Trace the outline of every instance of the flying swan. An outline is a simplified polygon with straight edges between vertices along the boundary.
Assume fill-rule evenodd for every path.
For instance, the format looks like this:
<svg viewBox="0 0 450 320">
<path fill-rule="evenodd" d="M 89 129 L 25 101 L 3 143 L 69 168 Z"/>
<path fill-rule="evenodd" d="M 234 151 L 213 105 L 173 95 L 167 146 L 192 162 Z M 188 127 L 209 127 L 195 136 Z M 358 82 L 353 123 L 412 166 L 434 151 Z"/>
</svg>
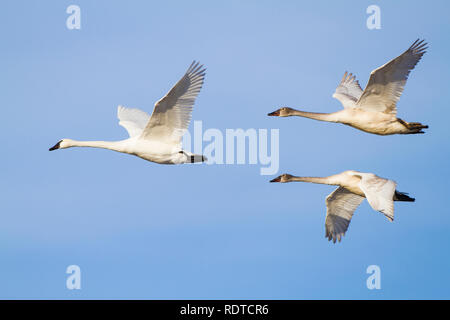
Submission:
<svg viewBox="0 0 450 320">
<path fill-rule="evenodd" d="M 166 95 L 156 103 L 151 117 L 145 112 L 138 109 L 118 106 L 118 114 L 119 124 L 127 130 L 130 138 L 119 141 L 77 141 L 69 139 L 63 139 L 48 150 L 63 149 L 73 147 L 86 147 L 103 148 L 133 155 L 149 161 L 161 164 L 175 164 L 201 162 L 206 161 L 206 157 L 188 152 L 181 149 L 182 138 L 189 125 L 192 111 L 195 100 L 203 85 L 206 70 L 199 63 L 194 61 L 184 75 Z"/>
<path fill-rule="evenodd" d="M 427 47 L 423 40 L 418 39 L 401 55 L 382 66 L 372 71 L 367 85 L 364 92 L 353 74 L 345 72 L 341 81 L 332 96 L 340 101 L 345 110 L 331 113 L 318 113 L 306 112 L 284 107 L 268 114 L 270 116 L 278 116 L 282 117 L 295 116 L 304 117 L 321 121 L 341 123 L 369 133 L 380 135 L 403 134 L 412 134 L 425 133 L 421 130 L 429 127 L 417 122 L 408 122 L 396 117 L 397 110 L 396 104 L 402 93 L 410 72 L 419 61 L 426 51 Z"/>
<path fill-rule="evenodd" d="M 392 222 L 394 218 L 394 201 L 403 201 L 414 202 L 415 198 L 411 198 L 406 194 L 396 190 L 396 184 L 394 181 L 382 178 L 370 173 L 365 173 L 349 170 L 338 174 L 326 177 L 298 177 L 287 174 L 281 175 L 269 182 L 279 182 L 283 183 L 296 181 L 322 184 L 335 185 L 340 186 L 335 190 L 326 198 L 327 212 L 325 223 L 325 237 L 331 240 L 335 243 L 336 239 L 340 242 L 347 230 L 355 210 L 365 197 L 373 209 L 382 213 Z"/>
</svg>

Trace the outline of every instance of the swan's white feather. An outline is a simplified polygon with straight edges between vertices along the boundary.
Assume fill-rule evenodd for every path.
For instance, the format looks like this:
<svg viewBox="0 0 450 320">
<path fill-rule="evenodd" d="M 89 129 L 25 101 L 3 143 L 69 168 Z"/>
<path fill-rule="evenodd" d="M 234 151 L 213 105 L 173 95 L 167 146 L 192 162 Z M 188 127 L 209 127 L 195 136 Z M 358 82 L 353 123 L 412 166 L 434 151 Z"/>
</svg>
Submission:
<svg viewBox="0 0 450 320">
<path fill-rule="evenodd" d="M 150 118 L 149 114 L 141 110 L 134 108 L 127 108 L 120 105 L 118 107 L 117 115 L 119 120 L 119 124 L 126 129 L 130 137 L 135 137 L 140 135 L 144 129 Z"/>
<path fill-rule="evenodd" d="M 362 94 L 363 92 L 356 77 L 350 73 L 345 72 L 343 77 L 340 83 L 334 92 L 333 97 L 340 101 L 344 108 L 356 108 L 356 103 Z"/>
<path fill-rule="evenodd" d="M 361 180 L 359 184 L 360 188 L 364 193 L 369 203 L 373 209 L 382 213 L 392 222 L 394 218 L 394 203 L 393 199 L 395 192 L 396 188 L 396 184 L 394 181 L 386 179 L 379 177 L 374 174 L 370 173 L 359 173 Z"/>
<path fill-rule="evenodd" d="M 353 193 L 343 187 L 339 187 L 326 198 L 327 214 L 325 224 L 326 231 L 325 236 L 330 240 L 336 243 L 336 239 L 341 242 L 341 237 L 345 235 L 355 210 L 365 198 Z"/>
<path fill-rule="evenodd" d="M 189 125 L 191 118 L 191 114 L 195 100 L 203 85 L 205 74 L 205 69 L 199 63 L 193 62 L 183 77 L 177 83 L 163 98 L 156 102 L 154 110 L 151 117 L 141 135 L 140 139 L 156 140 L 170 144 L 180 144 L 182 137 Z"/>
<path fill-rule="evenodd" d="M 427 48 L 427 43 L 418 39 L 412 44 L 410 48 L 401 55 L 380 67 L 372 71 L 367 85 L 362 95 L 356 103 L 357 107 L 369 111 L 382 112 L 395 115 L 397 111 L 396 104 L 402 93 L 410 72 L 416 65 L 425 53 Z"/>
</svg>

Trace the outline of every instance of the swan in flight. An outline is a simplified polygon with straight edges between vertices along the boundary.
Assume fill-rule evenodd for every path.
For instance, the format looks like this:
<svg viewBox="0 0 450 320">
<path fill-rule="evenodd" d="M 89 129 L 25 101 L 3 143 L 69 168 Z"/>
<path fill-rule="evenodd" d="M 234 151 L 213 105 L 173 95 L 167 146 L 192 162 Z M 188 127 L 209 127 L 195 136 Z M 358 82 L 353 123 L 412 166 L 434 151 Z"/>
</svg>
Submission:
<svg viewBox="0 0 450 320">
<path fill-rule="evenodd" d="M 419 61 L 426 51 L 427 43 L 418 39 L 401 55 L 382 66 L 372 71 L 367 85 L 364 92 L 353 74 L 345 73 L 340 83 L 332 96 L 340 101 L 345 110 L 331 113 L 320 113 L 306 112 L 284 107 L 268 114 L 270 116 L 278 116 L 282 117 L 297 116 L 323 121 L 341 123 L 366 132 L 380 135 L 403 134 L 412 134 L 425 133 L 421 130 L 429 127 L 417 122 L 408 122 L 396 117 L 397 110 L 396 105 L 402 93 L 410 72 Z"/>
<path fill-rule="evenodd" d="M 396 184 L 394 181 L 382 178 L 370 173 L 365 173 L 349 170 L 338 174 L 326 177 L 298 177 L 287 174 L 281 175 L 269 182 L 279 182 L 283 183 L 296 181 L 322 184 L 335 185 L 340 186 L 335 190 L 326 198 L 327 212 L 325 223 L 325 237 L 331 240 L 335 243 L 336 239 L 340 242 L 347 230 L 354 212 L 365 197 L 373 209 L 382 213 L 392 222 L 394 218 L 394 201 L 403 201 L 414 202 L 415 198 L 411 198 L 406 194 L 396 190 Z"/>
<path fill-rule="evenodd" d="M 184 75 L 168 93 L 156 103 L 151 118 L 146 112 L 133 108 L 118 107 L 118 113 L 119 124 L 127 130 L 130 138 L 119 141 L 77 141 L 69 139 L 61 140 L 48 150 L 63 149 L 73 147 L 86 147 L 103 148 L 137 156 L 149 161 L 161 164 L 175 164 L 201 162 L 206 161 L 206 157 L 188 152 L 181 149 L 182 138 L 189 125 L 192 111 L 195 100 L 203 85 L 206 70 L 199 63 L 194 61 Z"/>
</svg>

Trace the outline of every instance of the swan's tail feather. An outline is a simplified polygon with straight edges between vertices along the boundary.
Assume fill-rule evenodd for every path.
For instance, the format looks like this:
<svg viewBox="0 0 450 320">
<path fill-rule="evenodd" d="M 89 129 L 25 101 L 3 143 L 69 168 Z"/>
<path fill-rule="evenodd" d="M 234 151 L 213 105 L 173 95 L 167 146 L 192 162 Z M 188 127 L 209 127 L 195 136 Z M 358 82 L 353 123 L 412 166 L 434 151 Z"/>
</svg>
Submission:
<svg viewBox="0 0 450 320">
<path fill-rule="evenodd" d="M 394 200 L 396 201 L 413 202 L 415 201 L 415 198 L 413 198 L 409 197 L 407 193 L 399 192 L 400 191 L 395 191 Z"/>
</svg>

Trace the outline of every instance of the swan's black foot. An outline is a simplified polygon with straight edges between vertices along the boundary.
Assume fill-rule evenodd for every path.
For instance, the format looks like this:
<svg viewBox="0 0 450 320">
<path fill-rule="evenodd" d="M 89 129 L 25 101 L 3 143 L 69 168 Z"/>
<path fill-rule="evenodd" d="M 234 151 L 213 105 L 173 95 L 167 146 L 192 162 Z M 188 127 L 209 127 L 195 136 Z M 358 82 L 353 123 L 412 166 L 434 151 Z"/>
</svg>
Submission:
<svg viewBox="0 0 450 320">
<path fill-rule="evenodd" d="M 421 123 L 415 122 L 409 122 L 411 123 L 407 123 L 408 128 L 411 129 L 427 129 L 428 127 L 428 125 L 422 125 Z"/>
<path fill-rule="evenodd" d="M 406 134 L 421 134 L 426 133 L 421 129 L 427 129 L 428 127 L 428 125 L 424 125 L 418 122 L 407 122 L 401 119 L 398 119 L 399 122 L 409 130 Z"/>
<path fill-rule="evenodd" d="M 422 125 L 421 123 L 415 122 L 409 122 L 407 126 L 409 130 L 411 130 L 410 134 L 421 134 L 426 133 L 421 129 L 426 129 L 429 127 L 426 125 Z"/>
</svg>

